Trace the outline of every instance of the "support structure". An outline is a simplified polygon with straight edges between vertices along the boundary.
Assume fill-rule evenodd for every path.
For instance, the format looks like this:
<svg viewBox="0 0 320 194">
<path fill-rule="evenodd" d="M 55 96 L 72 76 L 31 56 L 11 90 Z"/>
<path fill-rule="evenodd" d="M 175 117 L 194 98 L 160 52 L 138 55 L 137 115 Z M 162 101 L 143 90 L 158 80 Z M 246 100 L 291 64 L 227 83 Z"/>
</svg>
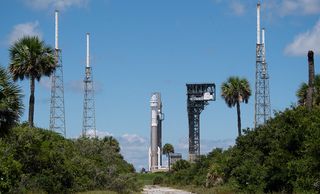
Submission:
<svg viewBox="0 0 320 194">
<path fill-rule="evenodd" d="M 51 77 L 51 91 L 50 112 L 50 124 L 49 126 L 50 130 L 55 131 L 62 134 L 65 138 L 66 136 L 65 116 L 64 95 L 63 73 L 62 59 L 61 56 L 61 51 L 59 47 L 58 46 L 58 12 L 56 9 L 55 14 L 55 50 L 56 68 Z"/>
<path fill-rule="evenodd" d="M 89 40 L 90 36 L 88 32 L 86 35 L 87 44 L 86 57 L 85 77 L 84 80 L 84 92 L 83 113 L 83 121 L 82 136 L 87 137 L 96 137 L 96 133 L 95 114 L 95 110 L 94 91 L 92 75 L 92 68 L 90 65 L 90 61 Z"/>
<path fill-rule="evenodd" d="M 162 166 L 162 122 L 164 119 L 164 115 L 162 112 L 162 107 L 161 94 L 157 92 L 152 94 L 150 102 L 151 112 L 151 133 L 150 137 L 149 158 L 149 171 L 153 172 L 159 170 Z"/>
<path fill-rule="evenodd" d="M 265 29 L 263 28 L 261 32 L 260 25 L 260 3 L 258 3 L 257 6 L 257 32 L 256 55 L 256 70 L 255 93 L 255 113 L 254 122 L 255 128 L 265 123 L 270 118 L 271 114 L 270 101 L 269 82 L 268 65 L 266 61 L 265 38 Z"/>
<path fill-rule="evenodd" d="M 215 84 L 213 83 L 204 83 L 202 84 L 186 84 L 187 88 L 187 109 L 188 113 L 189 131 L 189 159 L 192 163 L 193 162 L 200 156 L 200 115 L 203 110 L 204 110 L 205 106 L 209 104 L 209 101 L 211 101 L 215 100 Z"/>
</svg>

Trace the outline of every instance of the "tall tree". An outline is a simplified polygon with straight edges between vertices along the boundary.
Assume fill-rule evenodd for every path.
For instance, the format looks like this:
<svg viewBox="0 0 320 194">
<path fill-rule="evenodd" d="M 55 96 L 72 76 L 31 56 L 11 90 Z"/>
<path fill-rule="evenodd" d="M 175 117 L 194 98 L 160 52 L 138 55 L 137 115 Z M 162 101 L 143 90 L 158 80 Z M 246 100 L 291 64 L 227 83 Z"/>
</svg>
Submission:
<svg viewBox="0 0 320 194">
<path fill-rule="evenodd" d="M 32 127 L 34 122 L 34 111 L 35 99 L 34 95 L 35 91 L 35 80 L 40 81 L 42 76 L 50 76 L 56 68 L 56 61 L 54 55 L 54 51 L 51 47 L 47 45 L 36 36 L 31 37 L 29 36 L 25 36 L 14 43 L 9 50 L 10 56 L 10 60 L 9 69 L 13 76 L 13 80 L 15 81 L 19 79 L 22 80 L 26 78 L 30 80 L 30 89 L 29 110 L 28 121 L 30 126 Z"/>
<path fill-rule="evenodd" d="M 22 114 L 23 107 L 22 100 L 22 94 L 20 88 L 12 82 L 11 78 L 9 74 L 4 68 L 0 66 L 0 135 L 2 135 L 6 133 L 19 119 Z"/>
<path fill-rule="evenodd" d="M 173 153 L 174 153 L 174 148 L 172 144 L 166 143 L 163 147 L 163 154 L 164 154 L 166 155 L 168 159 L 168 164 L 169 170 L 170 172 L 170 154 Z"/>
<path fill-rule="evenodd" d="M 240 78 L 235 76 L 231 77 L 229 77 L 226 82 L 223 82 L 221 86 L 221 96 L 222 96 L 229 108 L 236 106 L 237 108 L 238 131 L 238 135 L 241 136 L 241 115 L 240 104 L 241 102 L 248 103 L 249 98 L 251 95 L 251 89 L 248 80 L 244 78 Z"/>
</svg>

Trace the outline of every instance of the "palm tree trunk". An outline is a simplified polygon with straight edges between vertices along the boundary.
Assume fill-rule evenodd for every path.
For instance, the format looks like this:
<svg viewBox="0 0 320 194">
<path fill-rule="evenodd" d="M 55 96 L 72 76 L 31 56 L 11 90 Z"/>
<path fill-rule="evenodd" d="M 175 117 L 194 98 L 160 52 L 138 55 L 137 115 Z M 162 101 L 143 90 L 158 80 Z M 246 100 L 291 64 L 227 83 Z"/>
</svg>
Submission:
<svg viewBox="0 0 320 194">
<path fill-rule="evenodd" d="M 34 108 L 35 100 L 34 96 L 35 90 L 35 78 L 31 76 L 30 79 L 30 91 L 29 108 L 29 116 L 28 118 L 29 126 L 32 127 L 34 126 Z"/>
<path fill-rule="evenodd" d="M 308 87 L 307 98 L 307 106 L 310 111 L 312 108 L 313 102 L 313 98 L 314 82 L 314 55 L 313 51 L 309 51 L 308 54 L 308 59 L 309 75 Z"/>
<path fill-rule="evenodd" d="M 237 102 L 237 113 L 238 127 L 238 136 L 241 136 L 241 117 L 240 104 L 238 100 Z"/>
<path fill-rule="evenodd" d="M 170 171 L 170 155 L 169 152 L 167 156 L 168 158 L 168 163 L 169 173 Z"/>
</svg>

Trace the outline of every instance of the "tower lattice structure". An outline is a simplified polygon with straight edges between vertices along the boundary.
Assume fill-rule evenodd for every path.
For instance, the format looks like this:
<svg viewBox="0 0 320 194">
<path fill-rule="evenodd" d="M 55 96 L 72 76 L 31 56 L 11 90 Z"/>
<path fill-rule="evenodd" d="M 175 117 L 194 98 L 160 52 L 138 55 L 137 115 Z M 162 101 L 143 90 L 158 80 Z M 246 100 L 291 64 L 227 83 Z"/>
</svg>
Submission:
<svg viewBox="0 0 320 194">
<path fill-rule="evenodd" d="M 65 137 L 66 137 L 65 115 L 64 94 L 63 73 L 63 69 L 61 53 L 61 49 L 58 48 L 58 11 L 55 11 L 55 52 L 56 68 L 51 77 L 51 90 L 50 111 L 50 122 L 49 126 L 50 130 L 55 131 L 61 134 Z"/>
<path fill-rule="evenodd" d="M 256 72 L 255 79 L 256 77 L 255 88 L 255 115 L 254 122 L 255 128 L 265 123 L 271 116 L 271 112 L 269 82 L 268 65 L 266 61 L 265 38 L 265 30 L 263 27 L 262 32 L 262 36 L 260 33 L 260 3 L 258 3 L 257 6 L 257 33 L 256 56 Z"/>
<path fill-rule="evenodd" d="M 189 131 L 189 159 L 192 163 L 193 162 L 200 156 L 200 115 L 203 110 L 204 110 L 205 106 L 209 104 L 209 101 L 215 100 L 215 84 L 211 83 L 205 83 L 203 84 L 186 84 L 187 88 L 187 109 L 188 113 Z"/>
<path fill-rule="evenodd" d="M 87 33 L 87 63 L 85 69 L 84 88 L 84 92 L 83 113 L 83 123 L 82 134 L 84 137 L 91 136 L 96 137 L 96 128 L 95 111 L 94 90 L 92 75 L 92 67 L 90 66 L 89 59 L 89 33 Z"/>
</svg>

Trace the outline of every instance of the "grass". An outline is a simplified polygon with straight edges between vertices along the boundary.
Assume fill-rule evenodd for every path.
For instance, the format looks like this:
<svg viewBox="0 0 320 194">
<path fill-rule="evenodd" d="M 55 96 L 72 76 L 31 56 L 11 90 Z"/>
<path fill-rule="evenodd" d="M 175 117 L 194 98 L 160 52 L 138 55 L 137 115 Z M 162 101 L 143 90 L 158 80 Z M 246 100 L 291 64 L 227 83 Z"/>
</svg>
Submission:
<svg viewBox="0 0 320 194">
<path fill-rule="evenodd" d="M 87 191 L 85 192 L 80 192 L 76 194 L 118 194 L 116 192 L 110 191 Z"/>
<path fill-rule="evenodd" d="M 192 185 L 187 185 L 185 186 L 170 186 L 170 187 L 182 190 L 189 191 L 193 193 L 202 194 L 233 194 L 236 192 L 234 191 L 228 187 L 222 186 L 210 188 L 201 187 Z"/>
<path fill-rule="evenodd" d="M 110 191 L 87 191 L 85 192 L 80 192 L 76 194 L 118 194 L 116 192 Z M 141 192 L 137 192 L 135 193 L 131 193 L 134 194 L 138 194 Z"/>
<path fill-rule="evenodd" d="M 166 185 L 161 185 L 164 186 L 174 188 L 182 190 L 188 191 L 199 194 L 231 194 L 236 193 L 228 186 L 222 186 L 211 188 L 206 188 L 193 185 L 187 185 L 183 186 L 177 185 L 168 185 L 164 184 Z M 158 176 L 160 176 L 166 179 L 166 173 L 160 172 L 156 172 L 158 173 L 151 173 L 141 174 L 137 174 L 137 178 L 140 184 L 144 186 L 145 185 L 153 185 L 153 179 Z"/>
<path fill-rule="evenodd" d="M 164 177 L 165 175 L 166 174 L 162 172 L 158 172 L 156 173 L 150 173 L 140 174 L 142 173 L 137 174 L 137 178 L 139 183 L 144 186 L 145 185 L 153 185 L 153 179 L 158 176 L 160 176 Z"/>
</svg>

